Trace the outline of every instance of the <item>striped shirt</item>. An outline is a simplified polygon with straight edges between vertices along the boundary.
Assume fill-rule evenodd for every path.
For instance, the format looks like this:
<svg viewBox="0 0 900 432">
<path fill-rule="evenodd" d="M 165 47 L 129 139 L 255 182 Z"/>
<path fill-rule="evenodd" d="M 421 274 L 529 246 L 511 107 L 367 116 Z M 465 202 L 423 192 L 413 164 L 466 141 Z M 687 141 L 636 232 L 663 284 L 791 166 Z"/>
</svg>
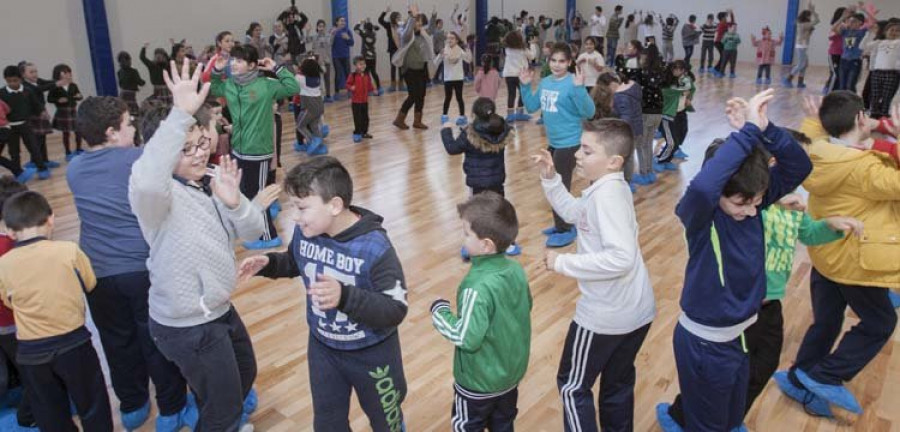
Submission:
<svg viewBox="0 0 900 432">
<path fill-rule="evenodd" d="M 662 39 L 668 41 L 672 41 L 674 37 L 674 34 L 676 27 L 675 25 L 670 26 L 668 25 L 663 25 L 662 28 Z"/>
<path fill-rule="evenodd" d="M 717 24 L 705 24 L 701 27 L 702 33 L 702 40 L 705 42 L 709 41 L 710 42 L 714 42 L 717 28 Z"/>
</svg>

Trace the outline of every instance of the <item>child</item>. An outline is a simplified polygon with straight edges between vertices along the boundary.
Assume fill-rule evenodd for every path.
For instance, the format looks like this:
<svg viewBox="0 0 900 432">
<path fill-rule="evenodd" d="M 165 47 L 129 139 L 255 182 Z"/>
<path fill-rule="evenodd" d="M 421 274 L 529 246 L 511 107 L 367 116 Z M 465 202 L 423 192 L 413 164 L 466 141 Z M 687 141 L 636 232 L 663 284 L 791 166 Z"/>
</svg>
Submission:
<svg viewBox="0 0 900 432">
<path fill-rule="evenodd" d="M 584 87 L 584 76 L 579 67 L 573 77 L 567 69 L 572 61 L 572 52 L 568 45 L 557 43 L 551 51 L 550 62 L 551 75 L 543 79 L 538 83 L 536 91 L 532 91 L 532 83 L 535 73 L 530 69 L 523 69 L 520 75 L 522 98 L 528 111 L 535 112 L 540 109 L 545 123 L 544 125 L 553 157 L 554 165 L 561 175 L 563 183 L 567 189 L 571 187 L 571 179 L 575 164 L 575 153 L 580 145 L 581 129 L 580 125 L 583 120 L 593 117 L 595 110 L 593 101 Z M 563 247 L 572 243 L 577 235 L 574 227 L 554 211 L 554 226 L 543 231 L 548 237 L 547 247 Z"/>
<path fill-rule="evenodd" d="M 782 80 L 782 84 L 786 87 L 793 87 L 793 79 L 796 75 L 798 79 L 797 88 L 806 88 L 804 81 L 806 70 L 808 66 L 808 50 L 812 34 L 816 25 L 820 22 L 818 14 L 816 13 L 814 4 L 810 1 L 807 9 L 801 12 L 797 18 L 796 31 L 797 36 L 796 51 L 797 62 L 788 75 Z"/>
<path fill-rule="evenodd" d="M 434 56 L 436 57 L 442 53 L 446 45 L 446 40 L 448 36 L 448 32 L 443 29 L 443 20 L 438 17 L 436 4 L 434 5 L 432 11 L 427 29 L 427 32 L 432 36 L 433 42 Z M 433 84 L 437 84 L 443 81 L 444 71 L 443 63 L 435 62 L 439 65 L 435 69 L 435 71 L 432 82 Z"/>
<path fill-rule="evenodd" d="M 377 31 L 381 29 L 373 24 L 367 19 L 359 23 L 354 26 L 354 31 L 360 36 L 362 44 L 361 52 L 366 64 L 366 70 L 374 81 L 377 90 L 375 95 L 379 96 L 383 95 L 383 91 L 377 69 L 377 54 L 375 48 L 377 37 Z"/>
<path fill-rule="evenodd" d="M 620 30 L 624 20 L 622 16 L 623 9 L 622 5 L 616 5 L 614 9 L 614 14 L 610 17 L 606 37 L 606 44 L 605 59 L 606 57 L 608 67 L 614 67 L 614 60 L 616 56 L 618 44 L 620 36 Z"/>
<path fill-rule="evenodd" d="M 128 52 L 122 51 L 116 56 L 120 67 L 117 75 L 120 91 L 120 97 L 127 105 L 132 116 L 139 116 L 139 108 L 136 99 L 136 95 L 140 88 L 146 84 L 136 69 L 131 66 L 131 58 Z"/>
<path fill-rule="evenodd" d="M 687 156 L 680 148 L 688 133 L 688 122 L 687 113 L 694 111 L 692 101 L 696 88 L 694 84 L 695 78 L 688 69 L 688 65 L 683 60 L 677 60 L 670 65 L 663 91 L 664 106 L 661 126 L 665 139 L 665 143 L 657 158 L 659 164 L 663 165 L 663 169 L 676 171 L 677 167 L 671 162 L 674 158 L 683 159 Z"/>
<path fill-rule="evenodd" d="M 527 369 L 530 349 L 532 300 L 525 271 L 518 262 L 504 257 L 500 252 L 513 242 L 518 233 L 518 222 L 514 206 L 494 192 L 484 192 L 476 195 L 458 206 L 458 213 L 463 222 L 464 247 L 472 253 L 472 267 L 460 284 L 457 291 L 457 316 L 453 313 L 449 300 L 437 299 L 431 306 L 432 322 L 436 330 L 454 345 L 454 400 L 451 422 L 456 430 L 512 430 L 517 413 L 518 386 Z"/>
<path fill-rule="evenodd" d="M 87 140 L 88 150 L 72 162 L 67 171 L 68 186 L 72 193 L 80 222 L 79 244 L 91 261 L 97 277 L 97 286 L 87 297 L 92 317 L 99 333 L 109 367 L 113 390 L 119 400 L 123 426 L 128 430 L 135 430 L 146 421 L 150 410 L 148 378 L 152 378 L 156 392 L 158 412 L 156 431 L 175 431 L 186 424 L 193 428 L 197 418 L 196 406 L 186 400 L 186 383 L 176 365 L 166 360 L 156 347 L 147 329 L 148 311 L 147 297 L 151 286 L 147 265 L 149 250 L 128 200 L 128 185 L 133 163 L 142 155 L 142 150 L 134 146 L 135 127 L 126 103 L 115 97 L 88 97 L 77 111 L 76 131 Z"/>
<path fill-rule="evenodd" d="M 874 21 L 874 17 L 870 15 L 868 20 L 862 12 L 855 13 L 848 8 L 844 12 L 842 19 L 837 22 L 832 26 L 832 30 L 841 35 L 843 43 L 843 49 L 840 62 L 839 82 L 838 90 L 849 90 L 855 93 L 857 81 L 861 70 L 862 60 L 862 51 L 861 44 L 867 33 L 870 26 Z"/>
<path fill-rule="evenodd" d="M 399 35 L 399 25 L 402 15 L 398 12 L 391 12 L 389 5 L 388 8 L 380 14 L 378 21 L 384 29 L 386 33 L 389 59 L 393 57 L 400 45 Z M 390 93 L 400 89 L 400 82 L 402 78 L 398 72 L 399 69 L 391 63 L 391 70 L 390 85 L 387 91 Z M 384 19 L 390 13 L 389 21 Z"/>
<path fill-rule="evenodd" d="M 70 67 L 64 64 L 54 66 L 52 77 L 57 82 L 57 86 L 48 93 L 48 102 L 56 105 L 56 112 L 53 119 L 53 127 L 62 132 L 63 143 L 67 161 L 71 161 L 73 153 L 70 142 L 71 134 L 74 133 L 76 146 L 74 153 L 82 153 L 82 138 L 75 128 L 75 118 L 77 104 L 84 98 L 78 87 L 72 80 L 72 71 Z"/>
<path fill-rule="evenodd" d="M 714 50 L 716 43 L 716 34 L 717 26 L 714 20 L 714 15 L 708 13 L 706 22 L 701 27 L 702 34 L 701 55 L 699 73 L 703 75 L 706 71 L 713 73 Z"/>
<path fill-rule="evenodd" d="M 691 65 L 691 60 L 695 47 L 699 41 L 703 31 L 696 25 L 697 16 L 692 14 L 688 17 L 688 22 L 683 25 L 681 33 L 683 47 L 685 54 L 684 60 L 687 65 Z M 702 68 L 702 61 L 701 63 L 701 70 Z"/>
<path fill-rule="evenodd" d="M 762 39 L 758 39 L 751 33 L 751 43 L 756 49 L 756 59 L 758 66 L 756 84 L 771 84 L 771 66 L 775 59 L 775 47 L 781 45 L 785 37 L 781 33 L 777 39 L 772 39 L 770 28 L 767 26 L 762 29 Z M 765 76 L 765 81 L 763 81 L 763 73 Z"/>
<path fill-rule="evenodd" d="M 678 17 L 671 13 L 665 20 L 665 22 L 662 26 L 663 57 L 666 64 L 671 63 L 674 59 L 674 45 L 673 43 L 675 31 L 679 23 Z"/>
<path fill-rule="evenodd" d="M 40 150 L 42 157 L 46 162 L 47 167 L 52 169 L 60 166 L 59 162 L 51 161 L 48 156 L 46 136 L 53 132 L 49 115 L 46 109 L 46 104 L 44 93 L 49 91 L 56 87 L 57 83 L 50 80 L 40 79 L 37 67 L 32 63 L 27 61 L 19 62 L 19 68 L 22 74 L 23 80 L 23 85 L 37 99 L 39 106 L 39 112 L 29 118 L 28 122 L 34 136 L 36 145 Z M 31 161 L 30 166 L 34 166 L 34 161 Z"/>
<path fill-rule="evenodd" d="M 277 20 L 273 25 L 273 32 L 268 39 L 268 44 L 273 55 L 273 59 L 278 63 L 292 63 L 294 60 L 289 51 L 291 38 L 285 30 L 285 25 L 283 21 Z M 305 40 L 303 40 L 304 46 L 305 44 Z"/>
<path fill-rule="evenodd" d="M 346 87 L 351 96 L 351 105 L 354 125 L 353 138 L 353 143 L 359 143 L 363 138 L 370 139 L 373 137 L 368 133 L 369 125 L 368 100 L 369 93 L 375 90 L 373 85 L 371 76 L 366 72 L 366 60 L 360 56 L 356 56 L 354 60 L 355 71 L 348 76 L 346 83 Z"/>
<path fill-rule="evenodd" d="M 505 165 L 505 147 L 510 136 L 511 129 L 501 116 L 497 115 L 494 101 L 488 98 L 478 98 L 472 108 L 475 119 L 472 125 L 461 131 L 458 137 L 453 138 L 451 125 L 445 122 L 441 131 L 442 141 L 447 152 L 452 155 L 466 153 L 463 168 L 466 175 L 466 185 L 472 188 L 472 194 L 476 195 L 484 191 L 494 191 L 504 197 Z M 519 255 L 521 250 L 514 240 L 505 250 L 506 254 L 512 256 Z M 469 258 L 469 253 L 464 248 L 461 253 L 464 260 Z"/>
<path fill-rule="evenodd" d="M 892 99 L 900 87 L 900 20 L 887 22 L 884 32 L 886 39 L 873 41 L 868 44 L 867 49 L 872 52 L 872 69 L 870 74 L 871 80 L 871 117 L 880 118 L 889 116 Z"/>
<path fill-rule="evenodd" d="M 141 130 L 152 134 L 138 159 L 133 163 L 129 183 L 129 202 L 150 250 L 147 262 L 151 283 L 148 296 L 150 335 L 165 358 L 177 365 L 197 399 L 200 415 L 196 428 L 204 430 L 236 430 L 249 416 L 242 413 L 242 403 L 249 394 L 256 375 L 256 363 L 250 338 L 229 298 L 236 285 L 236 268 L 232 243 L 236 238 L 250 239 L 259 237 L 265 229 L 264 210 L 240 193 L 241 176 L 237 161 L 225 155 L 211 177 L 207 170 L 211 139 L 195 126 L 192 115 L 205 101 L 210 84 L 198 87 L 203 68 L 198 68 L 188 79 L 189 65 L 185 62 L 179 74 L 172 64 L 172 78 L 164 76 L 172 94 L 174 106 L 164 121 L 145 121 Z M 234 78 L 246 75 L 244 54 L 235 49 Z"/>
<path fill-rule="evenodd" d="M 299 92 L 300 88 L 294 76 L 283 66 L 276 66 L 271 58 L 259 59 L 254 47 L 240 46 L 231 50 L 232 68 L 232 77 L 227 80 L 224 76 L 225 59 L 217 59 L 212 72 L 210 94 L 217 97 L 223 97 L 227 100 L 233 122 L 236 126 L 233 131 L 231 139 L 232 153 L 243 173 L 241 180 L 241 192 L 252 200 L 262 188 L 275 182 L 274 176 L 270 175 L 269 167 L 274 156 L 273 139 L 274 122 L 273 103 L 279 99 L 286 98 Z M 282 243 L 269 212 L 265 212 L 266 224 L 267 229 L 258 241 L 248 242 L 243 246 L 248 249 L 264 249 L 281 246 Z M 274 72 L 278 79 L 271 79 L 260 75 L 260 71 Z"/>
<path fill-rule="evenodd" d="M 321 88 L 323 81 L 321 77 L 322 67 L 314 56 L 308 56 L 300 63 L 299 72 L 295 77 L 300 87 L 299 100 L 295 103 L 296 109 L 296 126 L 297 140 L 294 147 L 297 152 L 308 152 L 310 156 L 327 154 L 327 147 L 323 144 L 322 121 L 324 110 Z"/>
<path fill-rule="evenodd" d="M 382 225 L 381 217 L 365 209 L 351 205 L 353 186 L 349 173 L 337 159 L 323 156 L 310 159 L 294 167 L 283 181 L 291 203 L 299 209 L 295 217 L 294 236 L 287 251 L 248 258 L 241 263 L 239 277 L 243 280 L 255 275 L 271 278 L 302 278 L 307 292 L 307 320 L 310 328 L 307 351 L 315 430 L 350 430 L 348 419 L 351 389 L 355 392 L 374 432 L 405 430 L 401 406 L 407 391 L 397 327 L 408 313 L 407 291 L 401 264 Z"/>
<path fill-rule="evenodd" d="M 441 119 L 442 124 L 447 122 L 449 109 L 453 94 L 455 94 L 459 110 L 459 115 L 456 121 L 457 126 L 465 126 L 467 122 L 462 94 L 464 81 L 464 76 L 463 63 L 471 61 L 471 55 L 467 49 L 461 45 L 461 41 L 459 35 L 454 32 L 449 32 L 446 37 L 445 46 L 434 60 L 434 64 L 443 64 L 443 77 L 445 94 Z M 476 83 L 476 93 L 480 85 Z"/>
<path fill-rule="evenodd" d="M 331 56 L 335 70 L 335 100 L 339 100 L 347 78 L 351 72 L 350 69 L 350 50 L 354 45 L 354 39 L 352 33 L 347 27 L 347 19 L 342 16 L 335 18 L 334 26 L 331 30 Z"/>
<path fill-rule="evenodd" d="M 593 87 L 597 85 L 597 79 L 605 66 L 604 56 L 596 50 L 596 40 L 592 37 L 588 37 L 583 44 L 583 52 L 577 57 L 576 64 L 581 67 L 585 77 L 585 84 L 586 90 L 590 93 Z"/>
<path fill-rule="evenodd" d="M 23 369 L 16 359 L 17 347 L 15 318 L 13 312 L 0 300 L 0 398 L 7 400 L 12 396 L 9 392 L 16 387 L 21 387 L 22 398 L 17 407 L 15 420 L 9 419 L 7 425 L 11 428 L 19 427 L 25 430 L 32 428 L 37 429 L 30 401 L 30 392 L 25 386 Z M 8 230 L 2 219 L 3 203 L 14 195 L 27 190 L 24 185 L 16 181 L 13 177 L 4 175 L 0 179 L 0 256 L 4 255 L 15 247 L 15 240 L 8 234 Z"/>
<path fill-rule="evenodd" d="M 635 15 L 633 13 L 626 16 L 626 21 L 624 25 L 625 30 L 624 31 L 625 36 L 624 39 L 629 42 L 631 41 L 638 40 L 638 36 L 639 24 L 636 19 Z"/>
<path fill-rule="evenodd" d="M 32 178 L 37 170 L 39 179 L 47 179 L 51 176 L 49 169 L 31 130 L 28 119 L 40 113 L 40 107 L 37 99 L 22 83 L 21 70 L 16 66 L 12 65 L 4 68 L 4 78 L 7 86 L 0 88 L 0 101 L 4 102 L 9 108 L 7 119 L 9 128 L 8 135 L 9 152 L 11 163 L 8 167 L 19 182 L 23 184 Z M 28 167 L 22 168 L 20 156 L 20 143 L 23 144 L 35 162 L 35 168 Z"/>
<path fill-rule="evenodd" d="M 577 299 L 575 315 L 567 333 L 557 377 L 557 383 L 563 404 L 565 431 L 598 431 L 597 415 L 591 389 L 600 376 L 600 393 L 598 397 L 599 427 L 605 430 L 632 430 L 634 413 L 635 358 L 647 334 L 655 314 L 653 291 L 638 241 L 639 234 L 632 195 L 622 172 L 626 159 L 634 152 L 633 130 L 626 122 L 616 119 L 606 119 L 593 123 L 585 123 L 580 148 L 577 153 L 579 175 L 592 183 L 579 198 L 573 197 L 564 186 L 560 175 L 555 172 L 553 158 L 546 150 L 531 158 L 538 164 L 545 196 L 567 221 L 578 223 L 579 232 L 576 253 L 562 254 L 548 250 L 545 259 L 546 269 L 578 280 L 578 288 L 582 295 Z"/>
<path fill-rule="evenodd" d="M 604 76 L 612 82 L 613 98 L 613 115 L 628 123 L 631 126 L 635 144 L 643 141 L 642 89 L 640 85 L 626 76 L 619 76 L 608 73 L 600 76 L 600 81 L 604 81 Z M 624 168 L 626 180 L 631 184 L 640 185 L 648 185 L 656 181 L 656 176 L 652 168 L 652 152 L 647 152 L 639 146 L 635 146 L 638 153 L 638 173 L 634 175 L 634 155 L 631 154 L 626 158 Z"/>
<path fill-rule="evenodd" d="M 725 71 L 729 64 L 731 65 L 729 78 L 732 79 L 736 78 L 735 70 L 737 57 L 737 48 L 741 41 L 740 37 L 737 33 L 737 26 L 734 22 L 728 25 L 728 31 L 723 37 L 721 42 L 723 47 L 721 66 L 718 70 L 714 70 L 714 75 L 718 78 L 723 78 L 725 75 Z"/>
<path fill-rule="evenodd" d="M 13 311 L 17 328 L 16 335 L 18 344 L 16 358 L 21 368 L 38 428 L 42 430 L 77 430 L 72 420 L 71 400 L 85 430 L 104 432 L 113 430 L 111 411 L 104 378 L 98 358 L 91 342 L 91 334 L 85 326 L 85 305 L 83 293 L 90 293 L 96 285 L 96 279 L 87 256 L 73 243 L 50 240 L 54 225 L 54 217 L 48 201 L 37 192 L 25 191 L 11 197 L 3 203 L 3 220 L 17 245 L 0 259 L 0 295 L 3 303 Z"/>
<path fill-rule="evenodd" d="M 311 51 L 315 54 L 316 58 L 319 62 L 321 68 L 324 72 L 324 78 L 321 82 L 324 86 L 326 95 L 324 99 L 325 103 L 333 102 L 331 90 L 332 41 L 331 37 L 326 30 L 326 24 L 324 20 L 318 20 L 316 24 L 316 34 L 308 36 L 308 44 L 312 46 Z"/>
<path fill-rule="evenodd" d="M 531 117 L 527 114 L 523 112 L 523 97 L 516 98 L 518 89 L 520 85 L 519 76 L 523 70 L 528 69 L 531 58 L 531 54 L 525 45 L 521 33 L 514 31 L 509 33 L 504 37 L 505 53 L 505 60 L 502 75 L 507 83 L 507 107 L 508 111 L 506 119 L 510 123 L 518 121 L 529 121 Z"/>
<path fill-rule="evenodd" d="M 682 310 L 673 335 L 675 357 L 683 403 L 686 430 L 729 431 L 741 427 L 746 405 L 749 368 L 744 332 L 754 322 L 765 295 L 765 248 L 763 226 L 758 213 L 798 186 L 811 170 L 811 164 L 804 151 L 788 133 L 770 122 L 766 116 L 767 106 L 775 91 L 770 89 L 756 95 L 749 102 L 730 100 L 727 112 L 731 120 L 739 115 L 747 121 L 739 132 L 733 133 L 704 164 L 690 184 L 676 208 L 676 214 L 685 228 L 689 254 L 683 291 L 680 302 Z M 776 158 L 779 164 L 770 169 L 760 143 Z"/>
<path fill-rule="evenodd" d="M 163 79 L 163 71 L 168 67 L 170 59 L 165 50 L 160 48 L 155 49 L 153 62 L 148 58 L 146 53 L 149 43 L 145 43 L 142 47 L 139 55 L 140 59 L 148 69 L 150 82 L 153 87 L 153 94 L 147 99 L 158 99 L 167 105 L 171 106 L 172 102 L 172 97 Z M 228 36 L 231 36 L 229 32 Z"/>
<path fill-rule="evenodd" d="M 715 32 L 715 47 L 719 53 L 719 59 L 713 71 L 712 72 L 714 76 L 721 78 L 725 70 L 724 64 L 725 60 L 723 39 L 726 33 L 728 32 L 730 25 L 736 23 L 733 11 L 729 8 L 726 12 L 718 12 L 717 17 L 718 21 Z"/>
<path fill-rule="evenodd" d="M 497 58 L 489 54 L 482 55 L 482 66 L 479 70 L 475 78 L 474 87 L 479 98 L 487 98 L 491 100 L 495 100 L 501 84 L 501 78 L 497 68 Z"/>
<path fill-rule="evenodd" d="M 848 91 L 834 91 L 823 99 L 818 116 L 829 137 L 815 140 L 808 150 L 815 169 L 803 186 L 810 192 L 809 213 L 815 219 L 839 212 L 865 221 L 865 234 L 861 237 L 849 236 L 836 242 L 808 250 L 813 267 L 810 281 L 814 322 L 807 331 L 786 381 L 778 383 L 789 396 L 801 395 L 805 401 L 810 394 L 822 399 L 821 406 L 831 404 L 858 414 L 863 410 L 854 396 L 843 384 L 858 375 L 889 340 L 896 326 L 897 317 L 887 291 L 900 288 L 900 274 L 896 266 L 897 243 L 891 240 L 900 229 L 897 207 L 900 194 L 900 175 L 896 160 L 885 154 L 853 148 L 869 140 L 872 124 L 863 113 L 863 104 L 860 97 Z M 849 305 L 861 321 L 842 337 L 834 349 L 835 342 L 841 334 L 845 310 Z"/>
</svg>

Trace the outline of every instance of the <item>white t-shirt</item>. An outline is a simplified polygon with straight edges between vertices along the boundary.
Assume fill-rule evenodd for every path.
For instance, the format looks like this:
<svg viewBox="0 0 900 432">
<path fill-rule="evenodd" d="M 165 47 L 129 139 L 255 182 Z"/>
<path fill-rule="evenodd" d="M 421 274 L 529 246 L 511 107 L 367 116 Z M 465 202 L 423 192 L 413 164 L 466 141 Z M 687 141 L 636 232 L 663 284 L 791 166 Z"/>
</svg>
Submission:
<svg viewBox="0 0 900 432">
<path fill-rule="evenodd" d="M 872 63 L 871 70 L 900 70 L 900 40 L 880 40 L 871 42 L 868 47 L 870 50 L 870 60 Z"/>
<path fill-rule="evenodd" d="M 608 19 L 603 15 L 597 16 L 596 14 L 592 14 L 591 19 L 591 36 L 603 38 L 606 34 L 608 25 Z"/>
<path fill-rule="evenodd" d="M 463 66 L 464 62 L 471 62 L 471 56 L 467 50 L 462 50 L 460 46 L 457 46 L 453 49 L 456 53 L 447 57 L 444 56 L 445 53 L 450 51 L 450 47 L 445 47 L 439 55 L 435 58 L 435 65 L 443 61 L 444 69 L 444 82 L 460 81 L 464 81 L 464 70 Z"/>
<path fill-rule="evenodd" d="M 585 86 L 590 87 L 594 87 L 601 72 L 589 63 L 597 62 L 600 66 L 605 64 L 603 55 L 599 52 L 595 50 L 593 53 L 584 52 L 579 55 L 576 60 L 576 64 L 580 64 L 585 81 Z M 582 64 L 582 60 L 587 62 Z"/>
<path fill-rule="evenodd" d="M 517 49 L 505 48 L 506 57 L 504 67 L 502 73 L 502 77 L 518 77 L 522 70 L 528 67 L 530 60 L 531 54 L 529 50 L 521 49 Z"/>
<path fill-rule="evenodd" d="M 320 84 L 315 87 L 311 87 L 307 85 L 306 76 L 298 74 L 295 77 L 300 87 L 300 96 L 320 97 L 322 95 L 321 88 L 322 88 L 321 84 L 324 80 L 324 76 L 320 77 L 319 80 Z"/>
</svg>

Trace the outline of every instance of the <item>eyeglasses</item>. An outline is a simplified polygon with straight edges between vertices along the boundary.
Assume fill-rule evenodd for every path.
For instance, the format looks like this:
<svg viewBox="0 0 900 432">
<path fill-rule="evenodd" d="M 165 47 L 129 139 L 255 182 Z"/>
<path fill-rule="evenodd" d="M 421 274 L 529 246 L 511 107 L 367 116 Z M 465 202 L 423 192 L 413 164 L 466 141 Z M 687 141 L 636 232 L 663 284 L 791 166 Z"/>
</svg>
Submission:
<svg viewBox="0 0 900 432">
<path fill-rule="evenodd" d="M 194 145 L 189 145 L 183 148 L 182 152 L 184 156 L 193 156 L 197 154 L 198 150 L 209 150 L 212 139 L 204 135 L 198 139 L 198 143 Z"/>
</svg>

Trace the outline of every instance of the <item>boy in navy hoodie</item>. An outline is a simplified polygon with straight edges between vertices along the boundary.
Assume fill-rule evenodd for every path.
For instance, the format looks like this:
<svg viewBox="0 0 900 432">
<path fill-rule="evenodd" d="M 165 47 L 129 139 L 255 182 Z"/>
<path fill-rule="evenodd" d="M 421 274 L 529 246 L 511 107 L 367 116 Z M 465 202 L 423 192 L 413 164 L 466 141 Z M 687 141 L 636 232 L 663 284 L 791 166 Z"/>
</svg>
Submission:
<svg viewBox="0 0 900 432">
<path fill-rule="evenodd" d="M 693 431 L 730 431 L 741 427 L 749 378 L 749 361 L 743 331 L 754 322 L 766 291 L 764 234 L 760 211 L 797 187 L 811 171 L 812 165 L 806 153 L 788 132 L 772 124 L 766 116 L 767 106 L 775 92 L 770 89 L 756 95 L 748 102 L 738 99 L 729 100 L 727 111 L 730 120 L 745 118 L 746 124 L 730 136 L 704 165 L 692 181 L 675 210 L 684 227 L 690 253 L 680 305 L 683 311 L 674 332 L 674 351 L 684 406 L 686 429 Z M 772 168 L 768 167 L 767 158 L 760 147 L 764 147 L 780 162 Z"/>
<path fill-rule="evenodd" d="M 293 238 L 287 251 L 248 258 L 241 263 L 239 277 L 243 280 L 255 275 L 271 278 L 302 277 L 307 290 L 307 320 L 311 331 L 307 347 L 314 415 L 314 429 L 318 431 L 350 431 L 349 414 L 351 389 L 355 392 L 374 432 L 396 432 L 404 429 L 401 404 L 407 394 L 397 327 L 407 314 L 406 286 L 400 261 L 382 225 L 383 218 L 363 208 L 350 205 L 353 192 L 352 180 L 346 168 L 335 158 L 323 156 L 311 159 L 294 167 L 284 180 L 284 188 L 290 196 L 290 203 L 297 207 Z"/>
</svg>

